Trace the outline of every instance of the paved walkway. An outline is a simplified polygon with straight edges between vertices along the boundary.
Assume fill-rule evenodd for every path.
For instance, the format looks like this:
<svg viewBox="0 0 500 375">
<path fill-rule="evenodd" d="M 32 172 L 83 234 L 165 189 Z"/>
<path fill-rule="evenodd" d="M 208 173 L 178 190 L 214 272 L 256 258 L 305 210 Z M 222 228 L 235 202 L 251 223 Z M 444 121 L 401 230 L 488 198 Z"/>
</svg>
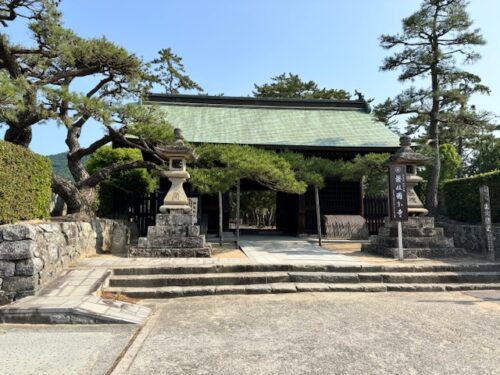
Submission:
<svg viewBox="0 0 500 375">
<path fill-rule="evenodd" d="M 369 294 L 335 293 L 324 294 L 312 293 L 281 295 L 196 297 L 168 300 L 163 303 L 157 300 L 157 312 L 146 324 L 112 373 L 113 375 L 134 374 L 192 374 L 247 375 L 351 374 L 500 374 L 500 336 L 497 331 L 500 321 L 500 293 L 492 292 L 485 296 L 474 296 L 460 293 Z"/>
<path fill-rule="evenodd" d="M 86 268 L 84 269 L 72 269 L 64 271 L 61 275 L 36 295 L 23 298 L 0 308 L 0 322 L 13 323 L 60 323 L 64 324 L 71 323 L 132 323 L 139 324 L 144 323 L 150 313 L 150 309 L 144 306 L 119 301 L 100 298 L 98 294 L 103 284 L 111 272 L 103 268 Z"/>
<path fill-rule="evenodd" d="M 322 248 L 316 243 L 310 240 L 302 239 L 296 237 L 278 236 L 273 236 L 267 235 L 265 236 L 243 236 L 240 241 L 240 247 L 250 260 L 260 263 L 274 264 L 293 263 L 309 264 L 312 263 L 316 264 L 321 263 L 359 263 L 356 259 L 347 255 L 340 254 L 332 250 L 326 250 Z"/>
</svg>

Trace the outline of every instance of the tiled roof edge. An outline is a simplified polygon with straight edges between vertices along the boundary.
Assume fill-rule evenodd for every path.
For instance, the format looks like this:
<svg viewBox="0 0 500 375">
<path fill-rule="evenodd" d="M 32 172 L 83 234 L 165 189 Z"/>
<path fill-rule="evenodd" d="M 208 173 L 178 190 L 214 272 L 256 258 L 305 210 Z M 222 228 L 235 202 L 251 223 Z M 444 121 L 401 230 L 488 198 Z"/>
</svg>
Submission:
<svg viewBox="0 0 500 375">
<path fill-rule="evenodd" d="M 366 101 L 360 100 L 337 100 L 313 99 L 268 98 L 243 97 L 221 96 L 195 95 L 168 94 L 149 94 L 144 104 L 148 103 L 180 104 L 230 106 L 243 107 L 261 107 L 292 108 L 306 108 L 311 109 L 315 108 L 328 109 L 359 109 L 367 111 L 368 107 Z"/>
</svg>

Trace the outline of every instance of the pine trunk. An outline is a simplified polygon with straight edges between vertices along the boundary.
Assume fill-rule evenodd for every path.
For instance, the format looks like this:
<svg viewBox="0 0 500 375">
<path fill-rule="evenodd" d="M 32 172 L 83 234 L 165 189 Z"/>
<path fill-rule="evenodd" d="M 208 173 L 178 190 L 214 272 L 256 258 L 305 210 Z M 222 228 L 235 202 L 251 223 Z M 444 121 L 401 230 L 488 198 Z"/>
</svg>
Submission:
<svg viewBox="0 0 500 375">
<path fill-rule="evenodd" d="M 32 131 L 31 127 L 25 127 L 27 128 L 9 126 L 5 133 L 4 138 L 5 141 L 21 146 L 28 148 L 31 142 L 32 138 Z"/>
<path fill-rule="evenodd" d="M 435 216 L 438 206 L 438 194 L 439 184 L 441 165 L 439 149 L 439 130 L 440 96 L 439 71 L 439 46 L 437 32 L 435 27 L 432 40 L 433 60 L 431 67 L 432 93 L 432 106 L 430 116 L 429 130 L 428 134 L 431 148 L 433 149 L 434 159 L 433 163 L 428 167 L 429 171 L 426 195 L 426 208 L 428 209 L 431 216 Z M 434 19 L 434 23 L 436 26 L 437 10 Z"/>
<path fill-rule="evenodd" d="M 97 198 L 97 193 L 95 188 L 90 188 L 78 189 L 73 182 L 64 179 L 56 175 L 52 175 L 52 191 L 61 197 L 67 205 L 67 214 L 81 214 L 90 218 L 95 216 L 92 209 L 96 202 Z"/>
</svg>

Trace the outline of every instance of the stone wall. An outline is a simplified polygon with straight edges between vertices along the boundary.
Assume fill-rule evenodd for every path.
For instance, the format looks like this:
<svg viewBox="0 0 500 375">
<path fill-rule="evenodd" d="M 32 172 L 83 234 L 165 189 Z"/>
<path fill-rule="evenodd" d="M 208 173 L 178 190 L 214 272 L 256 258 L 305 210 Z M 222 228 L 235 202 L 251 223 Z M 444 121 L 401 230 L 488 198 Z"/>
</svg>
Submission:
<svg viewBox="0 0 500 375">
<path fill-rule="evenodd" d="M 129 223 L 125 222 L 106 219 L 97 219 L 92 226 L 90 222 L 74 221 L 55 221 L 36 223 L 22 223 L 0 226 L 0 304 L 34 294 L 41 288 L 56 278 L 61 271 L 80 258 L 94 255 L 99 252 L 126 252 L 134 231 Z"/>
<path fill-rule="evenodd" d="M 482 254 L 483 250 L 482 226 L 478 224 L 470 224 L 447 220 L 440 220 L 437 225 L 444 228 L 445 235 L 454 239 L 455 246 L 460 247 L 471 253 Z M 494 224 L 493 230 L 496 259 L 500 260 L 500 226 Z"/>
</svg>

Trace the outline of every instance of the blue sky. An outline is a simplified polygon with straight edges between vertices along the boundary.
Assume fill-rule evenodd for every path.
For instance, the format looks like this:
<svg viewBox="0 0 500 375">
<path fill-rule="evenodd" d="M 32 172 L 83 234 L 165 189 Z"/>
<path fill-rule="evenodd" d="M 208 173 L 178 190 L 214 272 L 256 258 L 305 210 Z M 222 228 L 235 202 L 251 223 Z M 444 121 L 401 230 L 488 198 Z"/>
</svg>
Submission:
<svg viewBox="0 0 500 375">
<path fill-rule="evenodd" d="M 139 2 L 135 0 L 62 0 L 65 24 L 83 36 L 90 37 L 103 35 L 147 60 L 154 58 L 158 49 L 170 47 L 183 58 L 187 73 L 209 93 L 242 96 L 251 95 L 254 83 L 267 83 L 270 77 L 285 72 L 292 72 L 307 80 L 311 79 L 328 88 L 342 88 L 352 92 L 356 89 L 378 102 L 398 93 L 402 87 L 397 81 L 395 73 L 380 72 L 379 67 L 387 52 L 378 47 L 379 34 L 400 32 L 402 19 L 418 8 L 420 0 L 362 0 L 352 1 L 330 0 L 176 0 L 151 0 Z M 493 90 L 491 95 L 473 99 L 478 108 L 500 113 L 500 77 L 498 73 L 500 60 L 500 0 L 473 0 L 469 8 L 476 27 L 480 28 L 488 44 L 480 49 L 483 60 L 467 68 L 483 77 L 484 82 Z M 65 151 L 64 130 L 51 123 L 35 127 L 31 149 L 42 154 L 51 154 Z M 81 142 L 86 145 L 102 135 L 102 129 L 97 123 L 84 129 Z M 24 41 L 28 35 L 16 29 L 13 38 Z"/>
</svg>

